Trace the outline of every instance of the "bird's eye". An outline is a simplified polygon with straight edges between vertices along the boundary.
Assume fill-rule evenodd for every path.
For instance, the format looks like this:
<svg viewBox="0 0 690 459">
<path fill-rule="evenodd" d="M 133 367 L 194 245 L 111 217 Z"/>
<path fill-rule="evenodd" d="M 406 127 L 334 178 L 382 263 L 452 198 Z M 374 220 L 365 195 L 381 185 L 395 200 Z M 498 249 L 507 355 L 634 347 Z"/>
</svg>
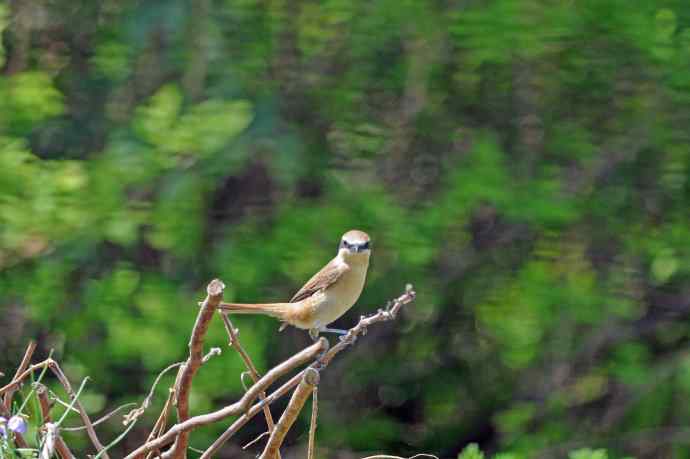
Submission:
<svg viewBox="0 0 690 459">
<path fill-rule="evenodd" d="M 370 242 L 368 241 L 360 245 L 360 248 L 363 250 L 368 250 L 370 247 Z"/>
</svg>

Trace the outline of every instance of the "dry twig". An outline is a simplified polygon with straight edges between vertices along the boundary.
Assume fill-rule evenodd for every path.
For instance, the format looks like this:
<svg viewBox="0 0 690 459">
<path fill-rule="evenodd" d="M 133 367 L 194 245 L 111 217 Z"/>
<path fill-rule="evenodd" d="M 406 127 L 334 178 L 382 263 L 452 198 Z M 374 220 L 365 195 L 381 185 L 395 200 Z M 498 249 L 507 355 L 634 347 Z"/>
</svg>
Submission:
<svg viewBox="0 0 690 459">
<path fill-rule="evenodd" d="M 32 339 L 28 345 L 21 362 L 13 378 L 13 380 L 25 372 L 29 365 L 37 344 Z M 4 416 L 8 419 L 11 415 L 11 408 L 13 395 L 17 388 L 17 385 L 7 390 L 4 399 L 4 404 L 2 399 L 0 396 L 0 415 Z M 28 446 L 22 434 L 18 432 L 15 432 L 14 437 L 15 444 L 21 448 L 27 448 Z"/>
<path fill-rule="evenodd" d="M 48 393 L 47 388 L 43 385 L 39 383 L 36 393 L 39 403 L 43 419 L 43 423 L 47 430 L 46 435 L 46 439 L 52 439 L 54 443 L 54 450 L 57 452 L 61 459 L 73 459 L 75 455 L 73 455 L 60 435 L 58 431 L 53 432 L 52 433 L 48 427 L 48 423 L 54 426 L 50 414 L 51 405 L 47 393 Z M 50 448 L 46 447 L 45 449 L 47 457 L 50 457 Z M 41 454 L 43 457 L 43 449 Z"/>
<path fill-rule="evenodd" d="M 192 380 L 202 363 L 204 338 L 214 312 L 221 301 L 225 286 L 219 279 L 213 279 L 207 287 L 207 295 L 200 309 L 190 338 L 189 347 L 190 352 L 188 360 L 180 369 L 177 380 L 176 389 L 176 403 L 178 422 L 183 422 L 189 419 L 189 395 L 191 388 Z M 188 431 L 181 431 L 177 437 L 173 446 L 163 457 L 174 459 L 181 459 L 185 457 L 188 444 Z"/>
<path fill-rule="evenodd" d="M 269 405 L 286 394 L 299 383 L 306 370 L 302 370 L 285 383 L 278 389 L 267 396 L 265 400 L 255 404 L 244 414 L 237 419 L 233 423 L 203 454 L 199 459 L 210 459 L 221 446 L 251 419 L 261 411 L 265 405 Z"/>
<path fill-rule="evenodd" d="M 175 392 L 173 388 L 170 388 L 166 401 L 160 415 L 150 433 L 147 439 L 147 443 L 148 442 L 160 436 L 164 431 L 167 425 L 167 420 L 173 405 Z M 147 454 L 146 459 L 150 458 L 154 452 L 153 450 Z M 160 455 L 159 449 L 155 451 Z"/>
<path fill-rule="evenodd" d="M 29 365 L 34 352 L 36 348 L 36 341 L 31 340 L 27 346 L 27 347 L 21 362 L 15 374 L 13 379 L 16 379 L 20 375 L 27 369 Z M 15 386 L 7 391 L 4 397 L 4 403 L 5 411 L 11 411 L 12 399 L 17 387 Z"/>
<path fill-rule="evenodd" d="M 384 309 L 380 309 L 374 314 L 370 316 L 361 316 L 357 325 L 349 329 L 347 334 L 342 337 L 339 343 L 332 347 L 320 360 L 320 364 L 324 366 L 328 365 L 335 356 L 349 346 L 353 344 L 358 336 L 366 333 L 367 328 L 375 323 L 392 320 L 396 318 L 402 306 L 411 302 L 415 299 L 416 294 L 411 284 L 407 284 L 405 293 L 394 300 Z"/>
<path fill-rule="evenodd" d="M 141 457 L 150 451 L 161 448 L 172 441 L 182 433 L 187 433 L 196 428 L 213 423 L 231 416 L 247 412 L 250 405 L 258 396 L 262 392 L 279 378 L 294 369 L 312 360 L 328 348 L 328 341 L 323 338 L 306 348 L 270 370 L 253 386 L 249 389 L 239 401 L 213 412 L 192 417 L 171 427 L 167 432 L 159 437 L 144 444 L 128 455 L 125 459 L 133 459 Z"/>
<path fill-rule="evenodd" d="M 145 411 L 149 406 L 154 394 L 156 388 L 160 380 L 163 376 L 167 372 L 172 369 L 183 365 L 183 362 L 178 362 L 170 365 L 160 372 L 155 379 L 149 392 L 139 407 L 131 411 L 124 416 L 123 423 L 126 425 L 138 419 Z"/>
<path fill-rule="evenodd" d="M 312 408 L 309 433 L 307 456 L 307 459 L 314 459 L 315 449 L 315 435 L 317 426 L 318 406 L 318 386 L 315 386 L 313 390 L 312 397 Z"/>
<path fill-rule="evenodd" d="M 207 355 L 203 355 L 204 338 L 215 310 L 222 299 L 224 284 L 217 279 L 208 284 L 206 297 L 201 306 L 189 341 L 189 356 L 186 362 L 171 365 L 158 375 L 151 390 L 140 407 L 125 417 L 125 423 L 131 425 L 105 449 L 98 439 L 92 423 L 57 362 L 50 358 L 33 365 L 29 363 L 36 345 L 30 344 L 13 379 L 0 389 L 0 413 L 8 411 L 6 406 L 19 385 L 36 370 L 51 370 L 63 386 L 81 417 L 90 439 L 98 452 L 96 457 L 108 459 L 107 450 L 123 438 L 150 403 L 155 388 L 164 373 L 176 366 L 180 366 L 174 386 L 170 388 L 168 399 L 145 444 L 129 454 L 125 459 L 140 459 L 152 456 L 177 459 L 185 459 L 191 430 L 219 421 L 229 416 L 239 416 L 225 432 L 202 454 L 201 459 L 208 459 L 233 435 L 252 418 L 263 411 L 270 436 L 260 459 L 279 459 L 280 448 L 288 432 L 300 413 L 308 397 L 312 395 L 312 407 L 307 458 L 314 459 L 318 409 L 317 385 L 322 371 L 338 353 L 349 347 L 374 323 L 395 319 L 401 308 L 415 299 L 415 293 L 409 284 L 405 293 L 371 316 L 361 316 L 359 322 L 330 349 L 328 342 L 324 337 L 270 370 L 262 378 L 239 340 L 237 332 L 226 314 L 220 312 L 229 338 L 229 343 L 240 355 L 254 383 L 239 400 L 216 411 L 193 417 L 189 416 L 189 397 L 192 381 L 200 366 L 211 357 L 220 353 L 219 348 L 213 348 Z M 59 424 L 51 421 L 49 413 L 51 407 L 45 386 L 38 385 L 37 395 L 41 407 L 45 435 L 40 457 L 49 458 L 55 450 L 62 459 L 74 458 L 59 434 Z M 269 405 L 295 388 L 288 405 L 277 424 L 273 421 Z M 267 397 L 265 390 L 279 378 L 311 361 L 311 366 L 300 371 Z M 178 422 L 166 431 L 167 418 L 174 405 L 177 410 Z M 395 456 L 377 455 L 365 459 L 400 459 Z M 161 448 L 173 443 L 167 452 L 160 454 Z M 121 407 L 103 418 L 110 418 Z"/>
<path fill-rule="evenodd" d="M 60 382 L 71 399 L 74 399 L 75 394 L 69 381 L 56 361 L 49 357 L 45 360 L 39 363 L 31 365 L 24 371 L 7 384 L 0 389 L 0 395 L 1 395 L 19 386 L 22 382 L 25 379 L 35 371 L 41 369 L 49 368 Z M 97 436 L 89 417 L 80 401 L 76 399 L 75 404 L 78 410 L 91 441 L 98 452 L 101 453 L 104 449 Z M 106 452 L 103 455 L 104 459 L 110 459 Z"/>
<path fill-rule="evenodd" d="M 378 322 L 392 320 L 396 317 L 403 305 L 410 303 L 415 299 L 416 295 L 411 285 L 407 284 L 405 293 L 389 303 L 387 309 L 381 309 L 375 314 L 368 317 L 362 316 L 358 324 L 349 330 L 339 343 L 322 355 L 313 366 L 320 369 L 328 365 L 335 356 L 352 344 L 360 334 L 364 334 L 368 326 Z M 199 459 L 210 459 L 215 452 L 246 423 L 261 410 L 263 403 L 255 405 L 246 413 L 235 421 L 203 454 Z M 268 396 L 264 403 L 269 404 L 288 393 L 294 387 L 298 385 L 307 370 L 303 370 L 292 378 L 277 390 Z"/>
<path fill-rule="evenodd" d="M 236 350 L 244 362 L 247 369 L 254 383 L 255 383 L 259 380 L 260 376 L 256 368 L 248 354 L 240 343 L 237 330 L 235 329 L 226 312 L 219 310 L 219 313 L 223 321 L 229 340 L 228 344 Z M 263 411 L 267 426 L 267 433 L 270 434 L 273 432 L 275 425 L 269 406 L 265 404 Z M 266 397 L 266 393 L 262 391 L 259 395 L 259 399 L 263 401 Z M 263 434 L 256 439 L 244 447 L 245 449 L 250 445 L 264 436 Z"/>
<path fill-rule="evenodd" d="M 306 401 L 320 381 L 319 371 L 311 367 L 306 370 L 299 384 L 293 394 L 286 408 L 278 422 L 262 454 L 259 459 L 272 459 L 276 458 L 279 449 L 290 428 L 294 423 Z"/>
<path fill-rule="evenodd" d="M 243 446 L 242 449 L 245 450 L 257 443 L 263 438 L 266 436 L 270 436 L 270 432 L 265 431 L 255 438 L 248 443 Z"/>
<path fill-rule="evenodd" d="M 51 358 L 48 358 L 43 361 L 36 364 L 31 365 L 25 370 L 21 374 L 17 375 L 8 383 L 4 386 L 0 388 L 0 395 L 1 395 L 17 387 L 29 376 L 35 371 L 39 369 L 43 369 L 57 363 Z"/>
<path fill-rule="evenodd" d="M 76 396 L 69 381 L 57 363 L 53 361 L 50 367 L 53 372 L 65 389 L 68 394 L 70 399 L 73 399 L 78 410 L 89 437 L 99 455 L 100 453 L 104 459 L 109 459 L 108 455 L 98 438 L 92 423 L 81 402 L 77 399 L 75 399 Z"/>
<path fill-rule="evenodd" d="M 98 420 L 91 422 L 94 427 L 109 420 L 119 412 L 133 405 L 137 405 L 134 403 L 126 403 L 114 409 L 101 417 Z M 82 431 L 86 429 L 86 427 L 82 425 L 83 426 L 65 427 L 61 427 L 61 431 L 74 432 Z M 73 410 L 77 413 L 78 413 L 78 410 Z M 60 403 L 63 403 L 60 399 Z"/>
</svg>

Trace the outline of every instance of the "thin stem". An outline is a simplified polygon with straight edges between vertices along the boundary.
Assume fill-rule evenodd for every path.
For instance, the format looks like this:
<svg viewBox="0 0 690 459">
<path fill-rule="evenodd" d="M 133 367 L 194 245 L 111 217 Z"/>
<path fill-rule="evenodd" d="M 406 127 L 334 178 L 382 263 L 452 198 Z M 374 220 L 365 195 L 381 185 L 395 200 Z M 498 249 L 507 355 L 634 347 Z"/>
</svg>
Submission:
<svg viewBox="0 0 690 459">
<path fill-rule="evenodd" d="M 42 415 L 43 423 L 45 425 L 52 422 L 50 412 L 51 405 L 48 396 L 48 389 L 40 383 L 37 388 L 36 393 Z M 73 459 L 75 455 L 73 455 L 60 435 L 59 432 L 55 432 L 55 449 L 60 457 L 62 459 Z"/>
<path fill-rule="evenodd" d="M 255 383 L 259 380 L 260 376 L 256 368 L 248 354 L 240 343 L 238 334 L 229 318 L 227 313 L 220 310 L 219 311 L 229 338 L 229 345 L 235 349 L 242 359 L 254 383 Z M 265 420 L 266 418 L 267 430 L 269 434 L 274 430 L 275 424 L 269 407 L 267 404 L 263 409 Z M 260 400 L 264 400 L 266 396 L 266 392 L 262 392 L 258 395 Z"/>
<path fill-rule="evenodd" d="M 318 371 L 311 367 L 306 370 L 299 384 L 295 390 L 286 408 L 278 422 L 274 431 L 271 435 L 260 459 L 273 459 L 277 457 L 277 453 L 285 438 L 291 426 L 293 425 L 306 401 L 313 391 L 320 379 Z"/>
<path fill-rule="evenodd" d="M 73 407 L 78 401 L 78 399 L 86 384 L 89 379 L 88 377 L 85 377 L 79 387 L 75 395 L 73 395 L 70 404 L 56 423 L 59 427 L 69 414 Z"/>
<path fill-rule="evenodd" d="M 26 405 L 31 398 L 36 389 L 36 385 L 32 385 L 32 387 L 28 395 L 24 399 L 22 404 L 16 413 L 22 413 Z M 49 366 L 44 366 L 37 380 L 34 384 L 41 382 Z M 52 349 L 49 354 L 48 360 L 50 360 L 54 351 Z M 33 372 L 29 372 L 28 375 L 33 375 Z M 8 394 L 12 392 L 12 389 Z"/>
<path fill-rule="evenodd" d="M 267 396 L 265 400 L 255 404 L 244 414 L 234 421 L 231 426 L 209 447 L 199 459 L 210 459 L 223 445 L 230 438 L 251 419 L 262 411 L 264 405 L 269 405 L 285 395 L 300 382 L 304 374 L 304 370 L 295 375 L 278 389 Z"/>
<path fill-rule="evenodd" d="M 57 362 L 52 361 L 50 367 L 53 372 L 65 389 L 68 395 L 74 400 L 88 434 L 89 438 L 96 449 L 97 453 L 103 451 L 103 446 L 99 440 L 92 423 L 85 409 L 79 400 L 76 398 L 70 383 L 68 379 L 63 372 Z M 110 459 L 106 452 L 102 455 L 106 459 Z"/>
<path fill-rule="evenodd" d="M 315 435 L 317 426 L 318 406 L 318 386 L 315 386 L 313 390 L 312 397 L 312 408 L 310 426 L 309 432 L 308 449 L 307 459 L 314 459 L 315 447 Z"/>
<path fill-rule="evenodd" d="M 155 449 L 159 449 L 169 443 L 182 433 L 187 433 L 193 429 L 219 421 L 228 417 L 245 413 L 258 395 L 279 378 L 294 369 L 308 362 L 325 351 L 328 347 L 328 343 L 325 337 L 321 339 L 270 370 L 253 386 L 248 390 L 240 400 L 219 410 L 190 418 L 171 427 L 166 433 L 155 439 L 147 442 L 128 455 L 126 459 L 138 458 Z"/>
<path fill-rule="evenodd" d="M 36 348 L 36 342 L 32 340 L 28 344 L 21 362 L 14 375 L 13 379 L 15 379 L 20 375 L 27 369 L 29 365 L 34 352 Z M 5 394 L 4 401 L 5 411 L 11 411 L 12 401 L 13 395 L 16 390 L 16 388 L 11 389 Z"/>
<path fill-rule="evenodd" d="M 214 312 L 221 300 L 225 286 L 219 279 L 213 279 L 207 287 L 207 295 L 199 311 L 189 342 L 189 356 L 186 362 L 180 369 L 176 383 L 176 405 L 178 421 L 183 422 L 189 419 L 189 396 L 193 379 L 202 363 L 204 339 Z M 175 459 L 182 459 L 185 455 L 189 440 L 187 431 L 182 431 L 177 437 L 173 446 L 166 456 Z"/>
</svg>

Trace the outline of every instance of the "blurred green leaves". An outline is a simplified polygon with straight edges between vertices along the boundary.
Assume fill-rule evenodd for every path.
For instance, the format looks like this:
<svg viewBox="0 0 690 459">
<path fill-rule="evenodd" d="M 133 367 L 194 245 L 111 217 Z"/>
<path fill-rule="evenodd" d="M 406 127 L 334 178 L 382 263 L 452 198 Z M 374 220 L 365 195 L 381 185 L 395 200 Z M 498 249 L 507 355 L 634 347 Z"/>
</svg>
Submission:
<svg viewBox="0 0 690 459">
<path fill-rule="evenodd" d="M 690 390 L 687 362 L 690 274 L 690 150 L 687 146 L 690 127 L 690 6 L 685 2 L 499 0 L 482 2 L 381 1 L 377 2 L 209 2 L 209 10 L 178 0 L 165 4 L 133 2 L 80 3 L 57 1 L 0 5 L 0 271 L 0 365 L 10 365 L 30 335 L 63 354 L 75 376 L 94 375 L 93 404 L 139 397 L 162 367 L 185 357 L 187 336 L 206 282 L 216 276 L 227 282 L 226 299 L 242 301 L 285 301 L 334 254 L 337 238 L 351 227 L 371 233 L 374 250 L 364 297 L 339 327 L 382 305 L 411 281 L 420 297 L 399 323 L 368 335 L 324 389 L 338 421 L 319 432 L 319 445 L 363 452 L 375 449 L 410 456 L 422 450 L 453 458 L 473 440 L 503 459 L 532 458 L 564 443 L 608 448 L 572 451 L 572 459 L 687 456 L 689 448 L 663 429 L 690 423 L 690 411 L 680 403 Z M 276 321 L 240 316 L 241 338 L 261 372 L 304 344 L 301 332 L 275 333 Z M 241 360 L 227 351 L 200 370 L 192 401 L 196 413 L 241 395 Z M 629 439 L 642 429 L 661 429 L 647 450 Z M 226 345 L 223 329 L 214 323 L 207 344 Z M 460 454 L 463 459 L 489 457 L 471 445 Z M 210 429 L 194 439 L 201 446 L 218 433 Z"/>
<path fill-rule="evenodd" d="M 251 120 L 252 116 L 251 105 L 246 101 L 235 101 L 229 102 L 210 100 L 190 107 L 188 111 L 181 113 L 183 99 L 180 91 L 175 85 L 166 85 L 153 95 L 147 104 L 139 109 L 133 121 L 136 132 L 145 140 L 155 147 L 160 165 L 165 168 L 174 167 L 186 158 L 197 156 L 203 157 L 215 152 L 245 129 Z"/>
<path fill-rule="evenodd" d="M 484 455 L 476 444 L 471 444 L 465 447 L 458 457 L 458 459 L 484 459 Z"/>
<path fill-rule="evenodd" d="M 9 22 L 9 18 L 10 14 L 9 7 L 7 4 L 3 3 L 4 4 L 0 4 L 0 34 L 3 33 Z M 4 65 L 5 61 L 5 51 L 4 47 L 0 46 L 0 65 Z"/>
<path fill-rule="evenodd" d="M 602 449 L 594 450 L 586 448 L 574 451 L 569 454 L 569 459 L 609 459 L 606 451 Z"/>
<path fill-rule="evenodd" d="M 20 135 L 28 133 L 34 124 L 62 113 L 63 109 L 63 96 L 54 86 L 51 78 L 47 73 L 37 71 L 19 73 L 9 78 L 0 78 L 0 107 L 4 113 L 0 118 L 0 127 L 9 132 Z"/>
</svg>

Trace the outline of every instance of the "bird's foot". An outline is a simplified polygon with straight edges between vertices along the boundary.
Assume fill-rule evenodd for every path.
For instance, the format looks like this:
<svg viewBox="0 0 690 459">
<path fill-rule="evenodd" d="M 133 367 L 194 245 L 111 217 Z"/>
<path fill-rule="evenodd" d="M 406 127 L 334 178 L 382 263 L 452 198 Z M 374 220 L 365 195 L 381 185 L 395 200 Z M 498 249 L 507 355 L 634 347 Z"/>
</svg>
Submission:
<svg viewBox="0 0 690 459">
<path fill-rule="evenodd" d="M 343 334 L 338 337 L 339 339 L 339 341 L 344 342 L 349 341 L 350 344 L 353 344 L 356 340 L 356 335 Z"/>
<path fill-rule="evenodd" d="M 319 335 L 320 329 L 318 328 L 313 328 L 309 329 L 309 336 L 311 337 L 313 341 L 317 341 L 319 339 Z"/>
<path fill-rule="evenodd" d="M 321 327 L 320 329 L 319 327 L 319 332 L 333 333 L 341 335 L 345 335 L 349 332 L 347 330 L 330 328 L 325 327 Z"/>
</svg>

